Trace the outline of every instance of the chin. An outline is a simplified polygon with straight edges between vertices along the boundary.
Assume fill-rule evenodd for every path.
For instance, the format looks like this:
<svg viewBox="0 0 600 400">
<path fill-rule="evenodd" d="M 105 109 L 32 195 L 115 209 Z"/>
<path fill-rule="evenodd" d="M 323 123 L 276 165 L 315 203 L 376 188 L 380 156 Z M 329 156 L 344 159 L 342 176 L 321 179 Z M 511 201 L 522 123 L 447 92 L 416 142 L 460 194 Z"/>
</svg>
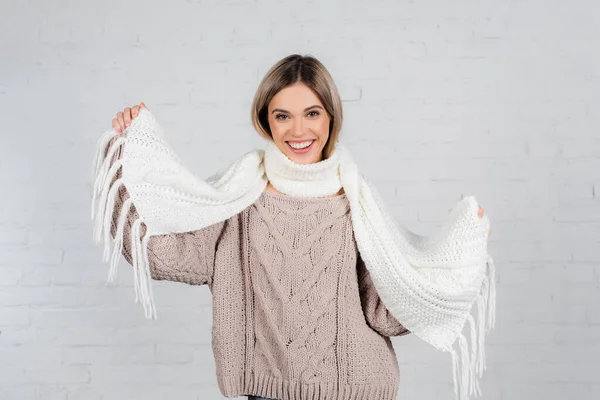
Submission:
<svg viewBox="0 0 600 400">
<path fill-rule="evenodd" d="M 321 160 L 320 156 L 323 150 L 316 149 L 312 149 L 308 152 L 303 154 L 297 154 L 287 148 L 285 153 L 289 159 L 293 161 L 298 164 L 308 164 L 315 163 Z"/>
</svg>

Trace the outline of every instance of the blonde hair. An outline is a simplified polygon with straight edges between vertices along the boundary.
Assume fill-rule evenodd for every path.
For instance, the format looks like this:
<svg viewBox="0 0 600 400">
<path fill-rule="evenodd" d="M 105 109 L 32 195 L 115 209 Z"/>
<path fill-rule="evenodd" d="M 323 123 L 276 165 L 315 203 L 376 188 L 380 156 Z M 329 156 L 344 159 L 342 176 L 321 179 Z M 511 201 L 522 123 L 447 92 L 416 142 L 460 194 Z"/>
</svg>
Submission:
<svg viewBox="0 0 600 400">
<path fill-rule="evenodd" d="M 268 120 L 268 105 L 274 96 L 281 90 L 296 83 L 303 83 L 315 93 L 323 105 L 330 119 L 328 140 L 322 152 L 323 159 L 328 158 L 333 151 L 341 130 L 343 118 L 342 102 L 332 77 L 323 64 L 311 55 L 292 54 L 282 59 L 272 66 L 263 78 L 255 94 L 251 110 L 251 119 L 256 130 L 260 135 L 268 140 L 273 140 Z"/>
</svg>

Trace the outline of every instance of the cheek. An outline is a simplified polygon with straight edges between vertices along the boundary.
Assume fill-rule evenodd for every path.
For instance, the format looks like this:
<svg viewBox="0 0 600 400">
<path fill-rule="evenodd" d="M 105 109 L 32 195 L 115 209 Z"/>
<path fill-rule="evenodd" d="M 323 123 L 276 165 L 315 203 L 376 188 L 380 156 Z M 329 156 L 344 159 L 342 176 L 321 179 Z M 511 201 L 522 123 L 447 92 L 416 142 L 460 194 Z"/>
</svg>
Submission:
<svg viewBox="0 0 600 400">
<path fill-rule="evenodd" d="M 272 136 L 274 141 L 283 145 L 284 144 L 284 139 L 286 136 L 286 132 L 280 128 L 279 130 L 275 129 L 276 130 L 272 131 Z"/>
<path fill-rule="evenodd" d="M 279 124 L 272 122 L 270 122 L 269 126 L 272 136 L 275 140 L 279 139 L 282 135 L 282 131 L 280 126 L 277 125 Z"/>
<path fill-rule="evenodd" d="M 329 120 L 324 119 L 320 119 L 317 123 L 317 125 L 315 130 L 323 137 L 327 137 L 329 133 Z"/>
</svg>

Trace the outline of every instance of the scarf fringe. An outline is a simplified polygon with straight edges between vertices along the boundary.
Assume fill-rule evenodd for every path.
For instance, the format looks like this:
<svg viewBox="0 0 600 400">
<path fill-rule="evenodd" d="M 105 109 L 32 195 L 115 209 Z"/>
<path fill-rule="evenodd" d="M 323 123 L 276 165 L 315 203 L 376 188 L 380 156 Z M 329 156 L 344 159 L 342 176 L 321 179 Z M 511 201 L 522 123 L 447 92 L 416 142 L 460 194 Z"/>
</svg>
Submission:
<svg viewBox="0 0 600 400">
<path fill-rule="evenodd" d="M 454 391 L 456 400 L 469 400 L 471 395 L 478 396 L 482 395 L 479 381 L 486 367 L 484 343 L 485 336 L 495 325 L 496 292 L 495 281 L 495 266 L 492 257 L 488 255 L 486 266 L 486 275 L 483 280 L 482 289 L 475 302 L 477 310 L 476 318 L 469 314 L 466 321 L 469 326 L 469 341 L 463 333 L 459 333 L 455 343 L 458 347 L 449 349 L 452 358 Z"/>
<path fill-rule="evenodd" d="M 91 180 L 93 184 L 92 205 L 91 218 L 94 222 L 93 241 L 97 244 L 104 240 L 103 262 L 109 262 L 108 282 L 114 282 L 117 276 L 117 268 L 119 257 L 123 250 L 124 230 L 132 203 L 131 196 L 124 202 L 120 211 L 116 234 L 113 241 L 111 237 L 111 226 L 113 214 L 120 187 L 124 185 L 121 178 L 115 180 L 114 184 L 110 185 L 122 164 L 121 160 L 117 160 L 110 166 L 111 161 L 115 153 L 120 150 L 125 142 L 125 138 L 119 137 L 113 142 L 105 156 L 104 154 L 106 147 L 112 138 L 118 135 L 112 131 L 108 131 L 98 139 Z M 135 303 L 142 302 L 146 318 L 151 319 L 157 318 L 153 295 L 148 254 L 148 243 L 151 236 L 147 233 L 140 239 L 142 219 L 138 216 L 131 226 L 131 250 L 134 279 Z"/>
</svg>

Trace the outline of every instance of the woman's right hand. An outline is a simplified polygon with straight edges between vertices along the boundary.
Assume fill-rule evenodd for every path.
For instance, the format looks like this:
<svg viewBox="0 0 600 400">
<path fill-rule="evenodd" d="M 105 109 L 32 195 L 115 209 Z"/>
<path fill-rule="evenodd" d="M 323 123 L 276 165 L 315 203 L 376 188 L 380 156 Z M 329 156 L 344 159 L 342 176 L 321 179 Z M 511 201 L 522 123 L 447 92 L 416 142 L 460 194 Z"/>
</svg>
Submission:
<svg viewBox="0 0 600 400">
<path fill-rule="evenodd" d="M 114 130 L 120 134 L 124 129 L 130 125 L 133 118 L 137 117 L 141 108 L 147 108 L 143 102 L 141 102 L 140 105 L 136 105 L 132 107 L 127 107 L 122 111 L 118 111 L 116 118 L 113 118 L 112 122 L 112 126 Z"/>
</svg>

